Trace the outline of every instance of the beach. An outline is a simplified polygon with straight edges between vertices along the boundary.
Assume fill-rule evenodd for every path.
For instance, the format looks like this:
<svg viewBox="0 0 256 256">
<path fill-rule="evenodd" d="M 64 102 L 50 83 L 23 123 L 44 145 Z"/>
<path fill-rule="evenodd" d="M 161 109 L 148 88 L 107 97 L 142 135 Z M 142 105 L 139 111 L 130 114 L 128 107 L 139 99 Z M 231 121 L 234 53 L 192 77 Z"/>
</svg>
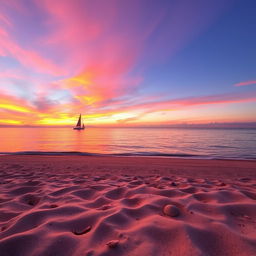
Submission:
<svg viewBox="0 0 256 256">
<path fill-rule="evenodd" d="M 37 155 L 1 155 L 0 163 L 0 256 L 38 256 L 57 255 L 66 256 L 73 255 L 77 256 L 115 255 L 152 256 L 158 255 L 235 256 L 249 256 L 256 255 L 256 160 L 217 160 L 156 157 L 125 157 L 61 155 L 57 156 Z"/>
</svg>

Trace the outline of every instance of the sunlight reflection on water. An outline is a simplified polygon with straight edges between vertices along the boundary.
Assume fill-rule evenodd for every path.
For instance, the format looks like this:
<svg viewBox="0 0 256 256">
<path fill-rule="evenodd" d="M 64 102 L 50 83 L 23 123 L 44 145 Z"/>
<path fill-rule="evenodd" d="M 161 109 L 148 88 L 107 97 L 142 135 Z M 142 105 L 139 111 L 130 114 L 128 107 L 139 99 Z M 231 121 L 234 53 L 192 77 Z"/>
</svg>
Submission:
<svg viewBox="0 0 256 256">
<path fill-rule="evenodd" d="M 217 158 L 256 158 L 256 130 L 238 129 L 187 129 L 153 128 L 88 128 L 83 131 L 75 131 L 70 128 L 0 128 L 0 152 L 38 151 L 70 152 L 71 151 L 107 154 L 122 154 L 126 153 L 147 155 L 148 154 L 158 155 L 165 154 L 181 156 L 193 156 Z"/>
</svg>

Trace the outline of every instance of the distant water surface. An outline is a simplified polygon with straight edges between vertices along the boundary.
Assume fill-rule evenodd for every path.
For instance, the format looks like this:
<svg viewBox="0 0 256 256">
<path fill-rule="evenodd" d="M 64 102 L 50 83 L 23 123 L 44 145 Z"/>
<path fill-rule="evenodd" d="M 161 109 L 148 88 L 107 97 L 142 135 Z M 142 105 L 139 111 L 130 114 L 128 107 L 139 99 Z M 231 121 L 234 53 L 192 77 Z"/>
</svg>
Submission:
<svg viewBox="0 0 256 256">
<path fill-rule="evenodd" d="M 97 154 L 137 155 L 148 155 L 165 156 L 211 158 L 223 158 L 256 159 L 256 129 L 191 129 L 157 128 L 88 128 L 82 131 L 76 131 L 71 128 L 0 128 L 0 153 L 31 152 L 35 153 L 50 152 L 79 152 Z"/>
</svg>

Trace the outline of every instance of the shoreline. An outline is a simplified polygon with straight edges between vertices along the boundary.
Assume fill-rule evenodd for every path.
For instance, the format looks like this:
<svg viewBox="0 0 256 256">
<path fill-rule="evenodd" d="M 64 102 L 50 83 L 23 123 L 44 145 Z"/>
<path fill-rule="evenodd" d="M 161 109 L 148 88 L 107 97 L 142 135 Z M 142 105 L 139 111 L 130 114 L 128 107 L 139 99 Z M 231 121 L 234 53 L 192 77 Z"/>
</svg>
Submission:
<svg viewBox="0 0 256 256">
<path fill-rule="evenodd" d="M 0 152 L 0 156 L 24 156 L 68 156 L 66 157 L 73 156 L 78 156 L 101 157 L 129 157 L 133 158 L 134 157 L 157 158 L 185 159 L 206 160 L 214 160 L 247 161 L 256 161 L 256 158 L 252 158 L 224 157 L 214 156 L 216 157 L 204 155 L 200 155 L 181 153 L 174 154 L 168 153 L 160 153 L 162 152 L 155 153 L 147 152 L 139 153 L 141 152 L 135 153 L 95 153 L 75 151 L 22 151 L 18 151 L 16 152 Z"/>
<path fill-rule="evenodd" d="M 256 160 L 218 159 L 205 159 L 161 157 L 154 157 L 148 156 L 144 157 L 140 156 L 113 156 L 91 155 L 89 156 L 79 155 L 21 155 L 0 155 L 0 168 L 3 163 L 8 164 L 9 162 L 22 165 L 27 169 L 31 168 L 37 170 L 45 167 L 46 166 L 52 170 L 63 171 L 72 169 L 94 174 L 101 174 L 107 172 L 117 172 L 117 174 L 126 174 L 127 171 L 132 175 L 144 175 L 157 173 L 164 176 L 169 175 L 193 176 L 214 177 L 214 176 L 231 178 L 236 177 L 248 176 L 256 178 Z"/>
</svg>

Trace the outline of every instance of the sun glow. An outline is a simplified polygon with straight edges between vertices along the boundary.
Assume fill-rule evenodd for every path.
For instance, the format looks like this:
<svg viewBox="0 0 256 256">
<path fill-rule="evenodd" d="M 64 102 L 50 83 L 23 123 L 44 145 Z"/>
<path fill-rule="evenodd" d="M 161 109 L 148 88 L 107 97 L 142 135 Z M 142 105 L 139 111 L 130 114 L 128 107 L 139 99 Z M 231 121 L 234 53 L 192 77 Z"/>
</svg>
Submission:
<svg viewBox="0 0 256 256">
<path fill-rule="evenodd" d="M 1 123 L 4 124 L 10 124 L 17 125 L 22 124 L 22 122 L 15 120 L 1 119 L 0 120 L 0 125 Z"/>
<path fill-rule="evenodd" d="M 65 119 L 55 118 L 44 118 L 40 120 L 36 123 L 39 125 L 50 125 L 48 126 L 55 125 L 74 125 L 75 122 L 74 118 Z"/>
<path fill-rule="evenodd" d="M 0 108 L 14 111 L 28 113 L 30 112 L 30 110 L 24 107 L 19 106 L 15 105 L 7 104 L 0 104 Z"/>
</svg>

